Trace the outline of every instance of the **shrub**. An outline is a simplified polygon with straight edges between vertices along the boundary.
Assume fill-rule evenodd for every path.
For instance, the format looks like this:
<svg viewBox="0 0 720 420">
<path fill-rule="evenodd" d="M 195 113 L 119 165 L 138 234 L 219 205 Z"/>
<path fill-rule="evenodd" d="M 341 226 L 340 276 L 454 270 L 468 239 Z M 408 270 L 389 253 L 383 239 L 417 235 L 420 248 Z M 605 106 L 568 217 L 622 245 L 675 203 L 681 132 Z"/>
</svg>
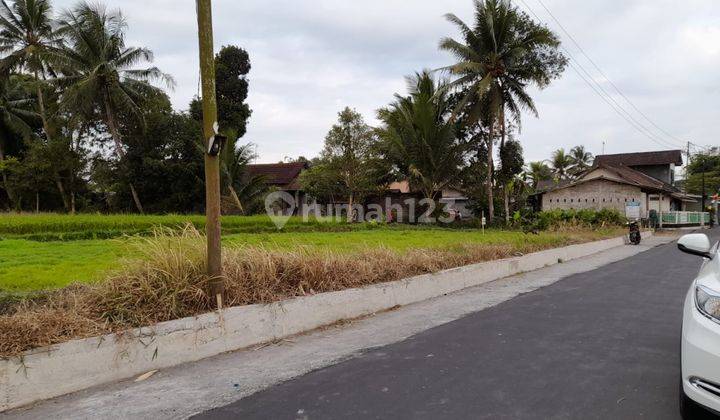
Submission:
<svg viewBox="0 0 720 420">
<path fill-rule="evenodd" d="M 6 300 L 0 313 L 0 358 L 12 356 L 33 348 L 55 344 L 72 339 L 113 332 L 211 311 L 211 301 L 206 294 L 207 278 L 205 271 L 205 237 L 191 225 L 180 231 L 168 228 L 155 232 L 155 236 L 133 238 L 142 258 L 126 263 L 124 268 L 98 283 L 72 286 L 19 302 L 15 297 Z M 498 243 L 466 244 L 440 249 L 415 248 L 402 253 L 386 248 L 371 248 L 357 253 L 345 253 L 300 246 L 285 250 L 256 246 L 226 248 L 223 253 L 223 265 L 226 282 L 225 306 L 267 303 L 291 297 L 339 290 L 401 279 L 411 276 L 479 262 L 498 259 L 596 238 L 579 238 L 575 235 L 556 235 L 558 240 L 545 240 L 542 236 L 522 239 L 516 242 L 503 241 Z"/>
<path fill-rule="evenodd" d="M 614 209 L 603 209 L 599 210 L 585 209 L 578 210 L 570 209 L 568 210 L 558 209 L 537 213 L 534 218 L 527 220 L 533 227 L 539 230 L 555 229 L 571 227 L 591 227 L 589 228 L 616 226 L 622 225 L 626 222 L 626 218 L 618 211 Z"/>
</svg>

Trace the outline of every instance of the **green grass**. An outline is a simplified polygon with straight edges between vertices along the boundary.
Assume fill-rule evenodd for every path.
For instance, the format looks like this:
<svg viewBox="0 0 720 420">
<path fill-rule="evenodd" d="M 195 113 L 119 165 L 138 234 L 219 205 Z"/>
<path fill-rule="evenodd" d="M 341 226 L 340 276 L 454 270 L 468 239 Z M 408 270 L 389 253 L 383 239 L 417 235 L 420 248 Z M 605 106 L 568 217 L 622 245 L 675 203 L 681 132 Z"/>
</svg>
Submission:
<svg viewBox="0 0 720 420">
<path fill-rule="evenodd" d="M 0 216 L 0 232 L 4 232 L 7 239 L 0 240 L 0 295 L 19 294 L 62 287 L 75 282 L 91 282 L 99 280 L 128 261 L 139 256 L 137 248 L 132 246 L 133 238 L 50 241 L 51 242 L 33 240 L 33 235 L 53 233 L 77 232 L 83 229 L 96 232 L 106 229 L 116 230 L 122 233 L 132 233 L 140 229 L 150 229 L 160 223 L 164 226 L 180 226 L 187 221 L 200 223 L 202 216 L 103 216 L 95 215 L 61 216 L 56 215 L 18 216 Z M 227 247 L 260 246 L 279 249 L 306 247 L 337 252 L 352 252 L 377 247 L 385 247 L 401 252 L 408 249 L 429 248 L 456 249 L 465 244 L 533 244 L 547 246 L 560 246 L 579 241 L 619 235 L 617 230 L 563 233 L 543 232 L 538 235 L 527 235 L 520 232 L 488 230 L 484 233 L 473 229 L 447 229 L 435 227 L 390 226 L 361 224 L 351 225 L 310 223 L 304 226 L 299 219 L 291 220 L 289 230 L 278 231 L 273 227 L 264 231 L 263 224 L 271 221 L 266 217 L 226 217 L 223 222 L 230 227 L 222 240 Z M 244 230 L 252 233 L 230 233 L 233 229 Z"/>
<path fill-rule="evenodd" d="M 119 237 L 124 235 L 151 234 L 154 228 L 163 227 L 175 229 L 191 224 L 201 231 L 205 227 L 205 217 L 201 215 L 127 215 L 79 214 L 73 216 L 47 213 L 35 214 L 25 214 L 6 213 L 0 215 L 0 238 L 21 238 L 39 241 L 95 239 L 105 239 Z M 277 228 L 266 214 L 255 216 L 224 216 L 222 220 L 223 232 L 227 234 L 240 233 L 277 232 Z M 299 217 L 291 217 L 282 231 L 345 231 L 371 229 L 375 227 L 371 224 L 350 224 L 327 220 L 316 220 L 304 221 Z"/>
<path fill-rule="evenodd" d="M 61 287 L 74 282 L 88 282 L 100 279 L 106 271 L 119 265 L 126 247 L 120 241 L 108 240 L 87 240 L 68 242 L 52 242 L 52 243 L 13 239 L 0 241 L 0 293 L 20 293 Z"/>
<path fill-rule="evenodd" d="M 521 232 L 488 230 L 485 234 L 477 230 L 462 230 L 435 228 L 401 230 L 397 229 L 381 229 L 347 232 L 300 232 L 227 235 L 224 239 L 224 243 L 229 246 L 262 246 L 283 249 L 290 249 L 302 246 L 344 252 L 360 251 L 369 248 L 384 247 L 399 251 L 416 248 L 450 248 L 459 247 L 465 244 L 511 244 L 516 245 L 524 243 L 549 245 L 562 244 L 572 241 L 572 235 L 544 232 L 537 235 L 527 235 Z"/>
</svg>

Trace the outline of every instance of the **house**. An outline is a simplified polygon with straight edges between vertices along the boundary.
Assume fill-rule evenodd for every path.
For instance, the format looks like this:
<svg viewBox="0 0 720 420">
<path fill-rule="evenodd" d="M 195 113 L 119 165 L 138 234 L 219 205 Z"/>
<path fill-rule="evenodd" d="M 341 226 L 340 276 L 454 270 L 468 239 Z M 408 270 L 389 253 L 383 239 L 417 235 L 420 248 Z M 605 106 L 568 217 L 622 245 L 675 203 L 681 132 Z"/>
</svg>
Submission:
<svg viewBox="0 0 720 420">
<path fill-rule="evenodd" d="M 411 188 L 410 183 L 406 180 L 391 182 L 387 187 L 384 195 L 380 197 L 372 197 L 371 202 L 380 204 L 384 209 L 387 205 L 386 199 L 390 198 L 390 204 L 402 207 L 404 212 L 409 212 L 409 206 L 404 201 L 410 199 L 416 202 L 422 201 L 423 195 L 418 191 Z M 462 191 L 452 188 L 445 188 L 440 192 L 437 205 L 443 209 L 453 210 L 462 218 L 469 218 L 473 217 L 473 212 L 468 208 L 469 199 Z"/>
<path fill-rule="evenodd" d="M 539 186 L 540 204 L 542 210 L 564 209 L 616 209 L 629 217 L 648 218 L 651 210 L 662 212 L 686 210 L 687 204 L 696 202 L 695 197 L 684 193 L 674 186 L 676 167 L 682 165 L 682 152 L 678 150 L 604 155 L 597 156 L 592 166 L 575 179 L 552 183 L 545 183 Z"/>
<path fill-rule="evenodd" d="M 253 164 L 247 165 L 247 175 L 250 179 L 258 176 L 263 177 L 265 184 L 272 189 L 288 192 L 294 197 L 296 205 L 294 213 L 297 214 L 302 211 L 302 206 L 306 198 L 300 182 L 300 176 L 303 171 L 309 169 L 308 162 L 293 162 L 291 163 Z"/>
</svg>

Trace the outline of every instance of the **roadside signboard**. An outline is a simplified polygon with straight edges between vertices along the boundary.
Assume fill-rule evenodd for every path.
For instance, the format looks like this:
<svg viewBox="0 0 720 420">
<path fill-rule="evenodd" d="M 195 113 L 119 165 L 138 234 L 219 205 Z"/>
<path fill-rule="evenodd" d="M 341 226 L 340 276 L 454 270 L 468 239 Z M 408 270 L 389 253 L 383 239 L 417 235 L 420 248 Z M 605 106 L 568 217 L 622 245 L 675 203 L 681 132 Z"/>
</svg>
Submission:
<svg viewBox="0 0 720 420">
<path fill-rule="evenodd" d="M 625 211 L 626 213 L 626 217 L 631 220 L 636 220 L 641 218 L 640 209 L 640 202 L 637 202 L 634 201 L 626 203 Z"/>
</svg>

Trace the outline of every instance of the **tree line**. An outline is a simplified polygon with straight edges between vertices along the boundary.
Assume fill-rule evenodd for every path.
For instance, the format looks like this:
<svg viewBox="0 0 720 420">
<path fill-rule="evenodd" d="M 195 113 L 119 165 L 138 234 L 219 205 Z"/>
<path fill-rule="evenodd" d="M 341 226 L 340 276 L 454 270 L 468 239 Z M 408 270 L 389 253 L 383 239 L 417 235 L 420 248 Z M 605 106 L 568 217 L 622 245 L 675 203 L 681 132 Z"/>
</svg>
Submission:
<svg viewBox="0 0 720 420">
<path fill-rule="evenodd" d="M 325 198 L 344 197 L 353 202 L 394 180 L 405 180 L 426 198 L 437 200 L 444 188 L 457 188 L 468 194 L 478 212 L 485 211 L 491 223 L 499 211 L 509 220 L 512 206 L 520 206 L 520 197 L 527 194 L 522 146 L 516 138 L 520 135 L 523 111 L 538 116 L 534 100 L 529 93 L 529 87 L 544 88 L 564 72 L 568 59 L 559 51 L 560 41 L 554 33 L 506 0 L 474 0 L 474 18 L 470 25 L 451 13 L 445 18 L 459 30 L 460 38 L 443 38 L 439 43 L 439 49 L 450 54 L 455 62 L 440 69 L 424 70 L 407 78 L 407 94 L 395 94 L 394 102 L 376 112 L 382 126 L 371 129 L 359 114 L 348 107 L 340 112 L 338 122 L 327 135 L 323 152 L 303 178 L 304 187 L 314 195 Z M 502 201 L 495 200 L 499 193 Z"/>
<path fill-rule="evenodd" d="M 110 10 L 100 3 L 79 3 L 69 10 L 55 13 L 49 0 L 1 0 L 0 5 L 0 173 L 0 207 L 7 210 L 64 211 L 72 213 L 76 211 L 199 212 L 204 208 L 200 102 L 194 98 L 187 113 L 174 111 L 164 89 L 172 89 L 175 84 L 171 76 L 152 65 L 153 53 L 148 47 L 126 46 L 127 23 L 120 10 Z M 243 176 L 245 165 L 254 158 L 251 146 L 237 144 L 237 139 L 244 135 L 251 110 L 246 103 L 250 62 L 247 52 L 239 47 L 227 46 L 221 49 L 216 58 L 217 87 L 220 125 L 231 140 L 222 157 L 222 182 L 231 209 L 243 211 L 243 204 L 261 193 L 264 186 L 261 182 Z"/>
<path fill-rule="evenodd" d="M 152 65 L 153 54 L 149 48 L 125 45 L 127 22 L 120 12 L 95 3 L 81 3 L 56 15 L 49 0 L 0 0 L 0 174 L 0 208 L 25 211 L 200 212 L 204 207 L 200 101 L 194 98 L 187 113 L 173 110 L 165 90 L 174 87 L 173 78 Z M 473 0 L 474 16 L 469 24 L 450 13 L 445 18 L 459 31 L 459 38 L 441 38 L 438 49 L 454 59 L 441 69 L 422 70 L 407 78 L 408 92 L 398 94 L 376 114 L 381 126 L 371 128 L 354 109 L 343 109 L 325 139 L 325 147 L 302 178 L 303 188 L 320 200 L 358 202 L 395 180 L 405 180 L 426 198 L 438 199 L 443 189 L 452 187 L 466 192 L 477 212 L 484 211 L 491 222 L 500 213 L 507 221 L 539 179 L 569 177 L 592 157 L 579 147 L 567 155 L 559 149 L 550 163 L 525 163 L 520 138 L 523 113 L 539 115 L 529 89 L 543 89 L 563 73 L 568 60 L 560 51 L 557 35 L 506 0 Z M 252 145 L 240 143 L 251 114 L 247 99 L 250 58 L 244 49 L 227 45 L 216 56 L 217 90 L 220 129 L 230 140 L 221 157 L 224 212 L 257 212 L 266 187 L 262 179 L 248 177 L 247 164 L 255 158 Z"/>
</svg>

